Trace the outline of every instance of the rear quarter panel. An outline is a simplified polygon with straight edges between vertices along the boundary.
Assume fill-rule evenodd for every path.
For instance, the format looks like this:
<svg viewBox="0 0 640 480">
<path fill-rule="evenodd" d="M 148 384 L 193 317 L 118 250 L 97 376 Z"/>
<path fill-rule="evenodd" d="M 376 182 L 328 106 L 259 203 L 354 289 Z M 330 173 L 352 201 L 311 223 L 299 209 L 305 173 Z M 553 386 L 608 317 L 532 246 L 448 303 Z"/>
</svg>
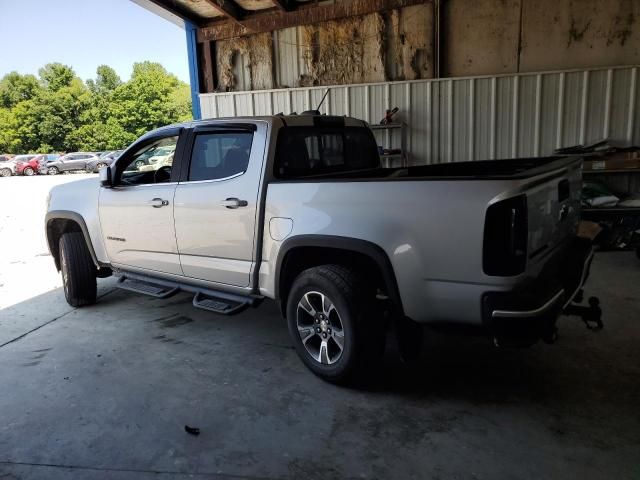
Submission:
<svg viewBox="0 0 640 480">
<path fill-rule="evenodd" d="M 292 218 L 292 229 L 287 237 L 312 234 L 341 236 L 366 240 L 379 246 L 385 251 L 393 266 L 405 313 L 414 320 L 422 322 L 451 321 L 476 322 L 481 309 L 475 293 L 479 285 L 494 285 L 495 289 L 506 288 L 511 282 L 503 278 L 489 277 L 482 272 L 482 250 L 485 209 L 495 196 L 505 190 L 505 183 L 497 181 L 364 181 L 358 182 L 304 183 L 273 183 L 268 186 L 265 222 L 265 238 L 260 276 L 263 295 L 273 296 L 278 252 L 283 239 L 275 240 L 269 235 L 269 224 L 272 217 Z"/>
</svg>

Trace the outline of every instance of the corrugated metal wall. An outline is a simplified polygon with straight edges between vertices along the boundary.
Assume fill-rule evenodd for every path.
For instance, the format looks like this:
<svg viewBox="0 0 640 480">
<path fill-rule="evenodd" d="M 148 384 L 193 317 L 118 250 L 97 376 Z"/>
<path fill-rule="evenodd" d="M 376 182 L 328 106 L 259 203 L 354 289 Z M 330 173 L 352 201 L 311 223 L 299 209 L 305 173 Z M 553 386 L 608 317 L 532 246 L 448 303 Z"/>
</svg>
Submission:
<svg viewBox="0 0 640 480">
<path fill-rule="evenodd" d="M 376 124 L 383 118 L 386 108 L 400 107 L 397 119 L 407 123 L 407 148 L 411 165 L 457 161 L 550 155 L 555 148 L 590 142 L 606 137 L 640 145 L 640 103 L 638 66 L 576 71 L 568 71 L 482 77 L 424 80 L 329 87 L 297 88 L 261 91 L 200 94 L 203 118 L 299 112 L 316 107 L 327 88 L 331 90 L 321 110 L 325 114 L 354 116 Z M 400 147 L 398 131 L 388 136 L 383 132 L 378 134 L 379 143 L 385 147 Z"/>
</svg>

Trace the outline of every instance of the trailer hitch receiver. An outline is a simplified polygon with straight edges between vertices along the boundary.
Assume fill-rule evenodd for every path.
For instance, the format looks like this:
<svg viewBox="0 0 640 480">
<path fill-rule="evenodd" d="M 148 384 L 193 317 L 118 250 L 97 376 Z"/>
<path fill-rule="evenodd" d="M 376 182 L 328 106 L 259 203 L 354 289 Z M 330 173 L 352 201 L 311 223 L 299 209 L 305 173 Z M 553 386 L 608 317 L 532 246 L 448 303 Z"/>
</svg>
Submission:
<svg viewBox="0 0 640 480">
<path fill-rule="evenodd" d="M 593 296 L 588 299 L 588 306 L 578 305 L 572 303 L 566 306 L 563 311 L 563 314 L 568 315 L 572 315 L 580 317 L 585 324 L 587 328 L 594 331 L 598 331 L 603 329 L 602 315 L 602 311 L 600 307 L 600 300 L 596 297 Z M 583 298 L 583 292 L 581 289 L 573 300 L 576 302 L 581 302 Z"/>
</svg>

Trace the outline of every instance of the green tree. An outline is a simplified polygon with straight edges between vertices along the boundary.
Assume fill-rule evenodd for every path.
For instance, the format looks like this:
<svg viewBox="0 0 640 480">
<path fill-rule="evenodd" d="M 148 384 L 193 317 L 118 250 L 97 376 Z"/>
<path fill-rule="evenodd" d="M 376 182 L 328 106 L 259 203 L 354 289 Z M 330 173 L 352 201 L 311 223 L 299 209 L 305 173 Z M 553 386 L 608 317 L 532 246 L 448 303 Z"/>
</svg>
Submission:
<svg viewBox="0 0 640 480">
<path fill-rule="evenodd" d="M 0 107 L 10 108 L 22 101 L 30 99 L 37 95 L 41 87 L 37 78 L 33 75 L 21 75 L 14 71 L 4 76 L 0 81 Z"/>
<path fill-rule="evenodd" d="M 4 77 L 0 82 L 0 150 L 12 153 L 116 149 L 123 148 L 144 133 L 157 127 L 191 118 L 191 105 L 189 87 L 167 71 L 159 63 L 143 62 L 134 65 L 132 79 L 123 83 L 114 70 L 106 65 L 98 66 L 96 78 L 85 83 L 75 75 L 70 67 L 56 63 L 45 65 L 40 71 L 40 80 L 31 75 L 20 75 L 14 72 Z"/>
<path fill-rule="evenodd" d="M 95 80 L 88 80 L 87 85 L 92 92 L 99 94 L 107 94 L 123 83 L 113 68 L 106 65 L 100 65 L 97 69 L 97 75 Z"/>
<path fill-rule="evenodd" d="M 76 76 L 72 68 L 68 66 L 58 63 L 49 63 L 39 70 L 39 75 L 44 87 L 52 91 L 56 91 L 64 87 L 70 86 Z"/>
<path fill-rule="evenodd" d="M 190 101 L 184 94 L 186 85 L 173 75 L 167 72 L 160 64 L 151 62 L 134 63 L 132 77 L 130 81 L 116 88 L 113 93 L 112 101 L 109 106 L 109 117 L 115 118 L 125 131 L 139 136 L 148 131 L 168 124 L 186 120 L 190 118 Z M 176 92 L 182 90 L 182 94 Z"/>
</svg>

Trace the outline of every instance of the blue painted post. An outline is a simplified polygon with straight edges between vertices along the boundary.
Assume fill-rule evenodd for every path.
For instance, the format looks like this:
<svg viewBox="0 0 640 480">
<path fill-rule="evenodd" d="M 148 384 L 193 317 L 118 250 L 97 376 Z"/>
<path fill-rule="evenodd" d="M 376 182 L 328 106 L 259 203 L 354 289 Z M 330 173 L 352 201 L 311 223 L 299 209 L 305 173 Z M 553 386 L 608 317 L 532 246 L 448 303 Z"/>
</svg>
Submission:
<svg viewBox="0 0 640 480">
<path fill-rule="evenodd" d="M 199 82 L 199 70 L 197 50 L 197 27 L 189 21 L 185 20 L 185 26 L 188 58 L 191 93 L 192 105 L 192 112 L 194 119 L 202 119 L 199 96 L 200 89 Z"/>
</svg>

